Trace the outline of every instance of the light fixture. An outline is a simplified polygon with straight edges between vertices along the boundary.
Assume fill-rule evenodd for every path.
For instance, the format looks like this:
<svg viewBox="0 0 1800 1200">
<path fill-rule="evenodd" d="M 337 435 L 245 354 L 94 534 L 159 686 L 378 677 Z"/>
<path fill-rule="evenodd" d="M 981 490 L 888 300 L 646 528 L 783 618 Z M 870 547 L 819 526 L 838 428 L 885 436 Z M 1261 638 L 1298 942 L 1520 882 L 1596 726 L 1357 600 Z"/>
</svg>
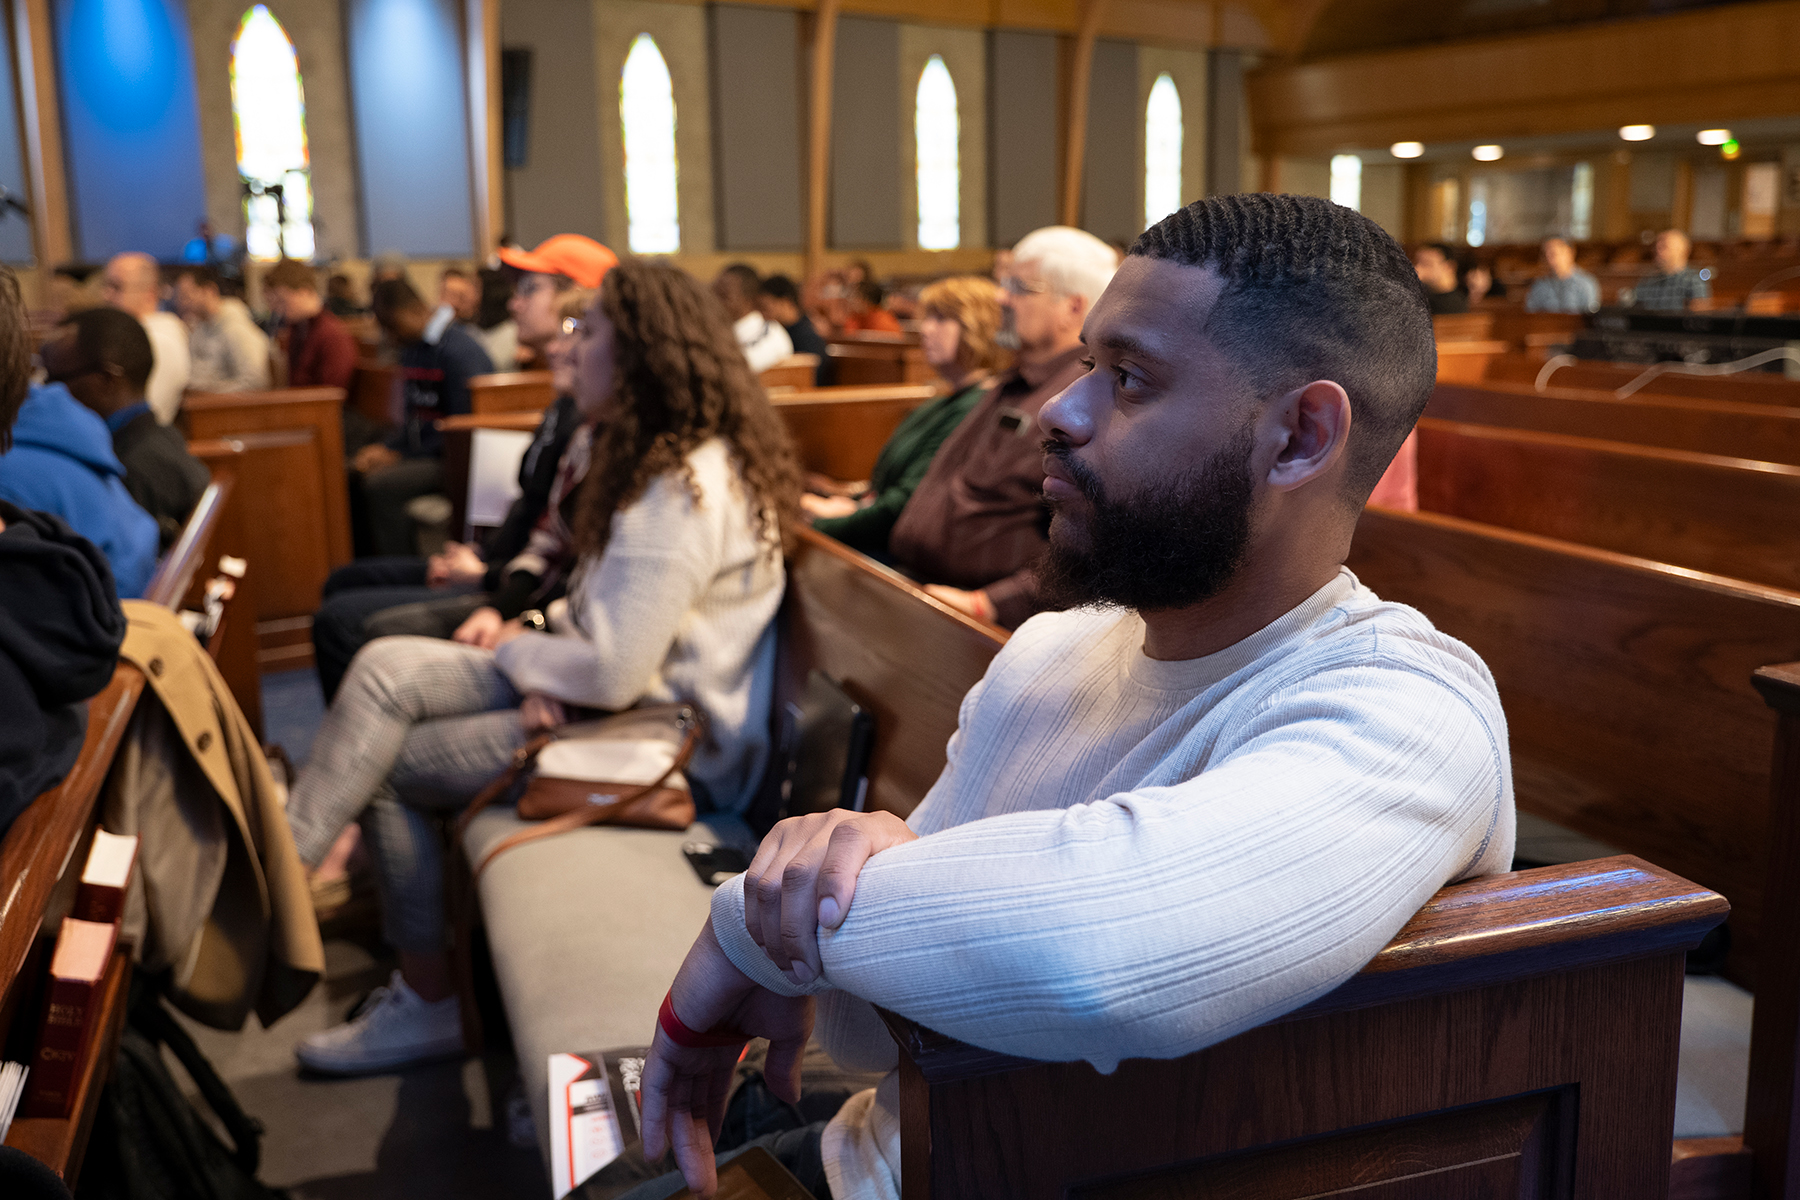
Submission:
<svg viewBox="0 0 1800 1200">
<path fill-rule="evenodd" d="M 1731 131 L 1727 129 L 1709 129 L 1700 131 L 1696 135 L 1696 139 L 1699 144 L 1707 146 L 1718 146 L 1733 140 Z"/>
<path fill-rule="evenodd" d="M 1488 162 L 1497 161 L 1503 157 L 1504 151 L 1500 145 L 1489 144 L 1474 147 L 1471 153 L 1473 158 L 1478 161 Z"/>
<path fill-rule="evenodd" d="M 1390 147 L 1390 152 L 1394 157 L 1402 159 L 1412 159 L 1420 157 L 1424 152 L 1424 146 L 1421 142 L 1413 141 L 1394 142 Z"/>
<path fill-rule="evenodd" d="M 1741 155 L 1741 145 L 1737 139 L 1729 139 L 1720 145 L 1721 156 L 1728 161 L 1734 161 Z"/>
<path fill-rule="evenodd" d="M 1644 124 L 1621 126 L 1618 132 L 1621 139 L 1628 141 L 1646 141 L 1654 138 L 1656 131 L 1654 125 Z"/>
</svg>

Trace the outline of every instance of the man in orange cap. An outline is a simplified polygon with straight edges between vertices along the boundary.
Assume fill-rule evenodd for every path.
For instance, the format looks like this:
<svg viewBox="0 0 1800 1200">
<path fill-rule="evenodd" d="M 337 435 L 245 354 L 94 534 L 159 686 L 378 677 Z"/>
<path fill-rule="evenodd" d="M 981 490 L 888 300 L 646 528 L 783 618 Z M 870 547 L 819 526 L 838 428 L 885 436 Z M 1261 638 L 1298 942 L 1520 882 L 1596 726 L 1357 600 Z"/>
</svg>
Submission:
<svg viewBox="0 0 1800 1200">
<path fill-rule="evenodd" d="M 616 255 L 602 244 L 577 234 L 559 234 L 549 238 L 532 251 L 504 248 L 498 252 L 503 265 L 516 273 L 513 296 L 508 306 L 517 326 L 520 346 L 530 348 L 540 359 L 544 349 L 559 330 L 559 295 L 572 287 L 597 288 L 607 271 L 618 262 Z"/>
</svg>

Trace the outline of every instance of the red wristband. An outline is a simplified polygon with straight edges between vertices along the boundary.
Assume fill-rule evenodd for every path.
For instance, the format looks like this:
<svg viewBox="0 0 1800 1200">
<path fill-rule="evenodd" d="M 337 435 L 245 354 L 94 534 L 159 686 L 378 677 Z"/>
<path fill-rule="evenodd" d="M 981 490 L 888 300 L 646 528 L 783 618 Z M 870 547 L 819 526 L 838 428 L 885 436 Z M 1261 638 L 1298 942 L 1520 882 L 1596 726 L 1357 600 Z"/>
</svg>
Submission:
<svg viewBox="0 0 1800 1200">
<path fill-rule="evenodd" d="M 658 1024 L 665 1035 L 678 1045 L 689 1048 L 711 1048 L 740 1046 L 750 1040 L 750 1036 L 725 1025 L 709 1032 L 700 1032 L 692 1030 L 681 1021 L 673 1009 L 671 995 L 666 993 L 658 1013 Z"/>
</svg>

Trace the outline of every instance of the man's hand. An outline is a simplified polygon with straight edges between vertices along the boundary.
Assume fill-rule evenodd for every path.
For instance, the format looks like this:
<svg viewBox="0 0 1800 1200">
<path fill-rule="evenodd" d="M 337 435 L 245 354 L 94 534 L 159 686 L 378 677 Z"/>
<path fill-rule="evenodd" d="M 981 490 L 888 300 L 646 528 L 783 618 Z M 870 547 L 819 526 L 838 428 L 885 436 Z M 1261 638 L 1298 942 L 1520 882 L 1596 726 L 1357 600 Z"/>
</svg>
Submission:
<svg viewBox="0 0 1800 1200">
<path fill-rule="evenodd" d="M 473 546 L 463 543 L 452 541 L 446 543 L 442 552 L 429 557 L 425 581 L 430 587 L 460 586 L 478 582 L 486 575 L 486 565 Z"/>
<path fill-rule="evenodd" d="M 566 724 L 568 720 L 566 708 L 560 701 L 541 693 L 531 693 L 525 697 L 520 706 L 521 725 L 525 732 L 532 733 Z"/>
<path fill-rule="evenodd" d="M 658 1025 L 643 1069 L 640 1096 L 643 1125 L 643 1150 L 647 1161 L 654 1162 L 671 1148 L 689 1187 L 701 1197 L 713 1197 L 717 1184 L 713 1145 L 721 1129 L 733 1072 L 741 1047 L 690 1048 L 674 1043 Z M 799 1100 L 801 1062 L 815 1017 L 811 997 L 785 998 L 758 986 L 734 966 L 717 942 L 709 920 L 690 950 L 670 990 L 670 1002 L 680 1022 L 698 1033 L 724 1026 L 770 1041 L 764 1076 L 775 1095 L 793 1104 Z"/>
<path fill-rule="evenodd" d="M 455 642 L 491 650 L 498 644 L 498 636 L 506 623 L 496 608 L 484 606 L 476 609 L 457 629 L 451 638 Z"/>
<path fill-rule="evenodd" d="M 365 474 L 399 462 L 402 457 L 399 453 L 380 443 L 372 443 L 361 448 L 354 456 L 352 465 L 357 472 Z"/>
<path fill-rule="evenodd" d="M 860 813 L 837 809 L 782 821 L 763 839 L 745 879 L 745 920 L 752 937 L 787 976 L 802 985 L 813 983 L 822 973 L 817 936 L 817 926 L 839 928 L 852 903 L 859 872 L 868 859 L 886 849 L 918 839 L 899 817 L 884 812 Z"/>
<path fill-rule="evenodd" d="M 943 585 L 928 584 L 924 589 L 931 597 L 976 619 L 992 623 L 997 622 L 997 609 L 986 592 L 982 590 L 966 591 Z"/>
<path fill-rule="evenodd" d="M 856 500 L 848 496 L 820 496 L 805 492 L 800 499 L 800 505 L 803 513 L 810 519 L 842 517 L 856 512 L 860 506 Z"/>
</svg>

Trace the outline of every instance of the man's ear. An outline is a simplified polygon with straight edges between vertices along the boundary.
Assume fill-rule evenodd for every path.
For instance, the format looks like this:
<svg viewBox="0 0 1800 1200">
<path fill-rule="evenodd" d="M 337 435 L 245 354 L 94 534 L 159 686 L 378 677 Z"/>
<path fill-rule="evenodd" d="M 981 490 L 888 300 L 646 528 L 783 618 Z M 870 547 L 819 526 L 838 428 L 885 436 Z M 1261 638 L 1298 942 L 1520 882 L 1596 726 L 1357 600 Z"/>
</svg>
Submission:
<svg viewBox="0 0 1800 1200">
<path fill-rule="evenodd" d="M 1336 469 L 1345 458 L 1352 424 L 1352 410 L 1346 391 L 1338 384 L 1328 380 L 1314 381 L 1282 397 L 1272 408 L 1271 415 L 1280 422 L 1285 439 L 1270 469 L 1268 483 L 1279 491 L 1297 488 Z"/>
</svg>

